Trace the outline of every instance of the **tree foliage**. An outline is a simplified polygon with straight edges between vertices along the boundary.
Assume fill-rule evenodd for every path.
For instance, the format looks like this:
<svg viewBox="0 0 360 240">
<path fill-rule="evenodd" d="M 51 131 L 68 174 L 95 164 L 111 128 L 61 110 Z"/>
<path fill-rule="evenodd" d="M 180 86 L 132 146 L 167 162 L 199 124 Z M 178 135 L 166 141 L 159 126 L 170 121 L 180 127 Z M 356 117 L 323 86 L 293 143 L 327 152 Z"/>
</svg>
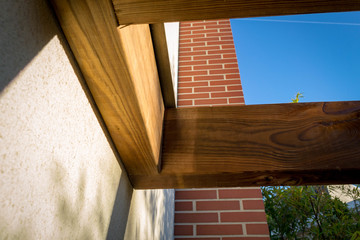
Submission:
<svg viewBox="0 0 360 240">
<path fill-rule="evenodd" d="M 337 198 L 330 197 L 327 186 L 295 186 L 293 187 L 262 187 L 266 214 L 271 236 L 271 239 L 350 239 L 355 232 L 360 229 L 360 216 L 357 208 L 350 208 L 344 203 Z"/>
</svg>

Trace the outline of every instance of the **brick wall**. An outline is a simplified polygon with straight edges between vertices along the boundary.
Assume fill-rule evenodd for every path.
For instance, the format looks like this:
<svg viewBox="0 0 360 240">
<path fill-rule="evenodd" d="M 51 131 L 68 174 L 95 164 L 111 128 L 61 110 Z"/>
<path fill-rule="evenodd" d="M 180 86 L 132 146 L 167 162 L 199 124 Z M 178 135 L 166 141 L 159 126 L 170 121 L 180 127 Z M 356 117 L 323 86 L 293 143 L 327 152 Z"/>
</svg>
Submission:
<svg viewBox="0 0 360 240">
<path fill-rule="evenodd" d="M 233 39 L 229 20 L 214 20 L 210 21 L 185 22 L 180 24 L 180 38 L 179 63 L 178 106 L 187 106 L 239 104 L 244 104 L 244 100 Z"/>
<path fill-rule="evenodd" d="M 180 24 L 179 78 L 178 89 L 178 107 L 231 105 L 238 104 L 244 104 L 244 99 L 233 39 L 229 20 L 214 20 L 210 21 L 185 22 Z M 194 189 L 176 190 L 175 197 L 175 226 L 174 233 L 177 240 L 183 239 L 240 240 L 262 240 L 269 239 L 268 229 L 260 188 L 220 188 L 218 189 Z"/>
</svg>

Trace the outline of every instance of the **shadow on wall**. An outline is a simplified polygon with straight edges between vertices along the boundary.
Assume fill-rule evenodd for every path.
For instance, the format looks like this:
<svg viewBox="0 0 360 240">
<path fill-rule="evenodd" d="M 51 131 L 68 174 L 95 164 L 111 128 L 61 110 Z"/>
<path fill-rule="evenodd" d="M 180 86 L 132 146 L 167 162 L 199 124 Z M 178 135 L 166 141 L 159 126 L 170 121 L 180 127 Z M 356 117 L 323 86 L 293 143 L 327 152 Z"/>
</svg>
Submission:
<svg viewBox="0 0 360 240">
<path fill-rule="evenodd" d="M 124 239 L 125 232 L 131 200 L 131 195 L 132 189 L 128 182 L 126 174 L 121 174 L 116 197 L 113 208 L 111 206 L 107 206 L 108 202 L 102 189 L 101 184 L 89 186 L 87 185 L 91 176 L 89 177 L 86 169 L 81 170 L 77 184 L 75 197 L 70 197 L 69 192 L 69 187 L 63 183 L 67 181 L 67 170 L 58 164 L 53 170 L 53 184 L 58 189 L 57 216 L 61 230 L 65 235 L 57 237 L 63 237 L 70 233 L 70 237 L 76 239 L 82 239 L 86 240 L 97 239 Z M 108 217 L 111 215 L 108 209 L 112 210 L 110 223 L 108 229 Z M 90 199 L 86 199 L 90 196 L 89 191 L 96 195 Z"/>
<path fill-rule="evenodd" d="M 127 221 L 128 223 L 128 218 L 130 206 L 132 195 L 132 189 L 128 183 L 127 185 L 127 180 L 125 174 L 122 174 L 120 180 L 113 208 L 106 238 L 109 240 L 116 239 L 124 239 L 126 227 Z"/>
<path fill-rule="evenodd" d="M 22 1 L 2 1 L 0 11 L 0 27 L 2 34 L 0 40 L 0 71 L 1 75 L 0 88 L 0 93 L 26 66 L 43 48 L 56 34 L 53 30 L 46 27 L 44 27 L 44 23 L 53 22 L 53 17 L 50 11 L 45 12 L 44 9 L 49 9 L 48 1 L 40 0 L 33 0 L 31 4 L 26 4 Z M 31 23 L 31 25 L 24 24 L 24 19 L 28 19 Z M 29 38 L 32 34 L 33 38 L 29 39 Z"/>
</svg>

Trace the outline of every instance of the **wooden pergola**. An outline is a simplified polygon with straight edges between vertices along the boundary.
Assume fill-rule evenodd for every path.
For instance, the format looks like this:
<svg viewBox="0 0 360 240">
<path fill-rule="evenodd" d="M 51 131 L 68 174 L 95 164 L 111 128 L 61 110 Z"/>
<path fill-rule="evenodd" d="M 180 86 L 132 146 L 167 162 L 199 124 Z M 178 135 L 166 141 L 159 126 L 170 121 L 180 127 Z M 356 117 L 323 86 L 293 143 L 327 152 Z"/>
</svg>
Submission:
<svg viewBox="0 0 360 240">
<path fill-rule="evenodd" d="M 244 186 L 360 183 L 360 101 L 239 106 L 175 108 L 175 99 L 167 52 L 163 22 L 298 14 L 349 11 L 360 11 L 360 0 L 152 0 L 51 0 L 55 11 L 88 86 L 104 120 L 134 188 L 146 189 L 155 188 L 225 187 Z"/>
</svg>

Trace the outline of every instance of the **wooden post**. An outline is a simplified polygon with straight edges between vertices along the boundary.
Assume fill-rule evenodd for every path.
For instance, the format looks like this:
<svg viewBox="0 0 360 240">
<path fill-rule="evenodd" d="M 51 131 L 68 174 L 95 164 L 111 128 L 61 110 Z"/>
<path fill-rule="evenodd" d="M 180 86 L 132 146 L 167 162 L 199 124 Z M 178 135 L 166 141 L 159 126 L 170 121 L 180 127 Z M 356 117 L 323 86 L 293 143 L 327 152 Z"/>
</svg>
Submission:
<svg viewBox="0 0 360 240">
<path fill-rule="evenodd" d="M 131 180 L 131 174 L 153 174 L 158 172 L 164 108 L 156 65 L 149 26 L 145 25 L 129 26 L 119 29 L 111 2 L 106 0 L 51 0 L 54 8 L 67 39 L 104 120 L 129 175 Z"/>
</svg>

